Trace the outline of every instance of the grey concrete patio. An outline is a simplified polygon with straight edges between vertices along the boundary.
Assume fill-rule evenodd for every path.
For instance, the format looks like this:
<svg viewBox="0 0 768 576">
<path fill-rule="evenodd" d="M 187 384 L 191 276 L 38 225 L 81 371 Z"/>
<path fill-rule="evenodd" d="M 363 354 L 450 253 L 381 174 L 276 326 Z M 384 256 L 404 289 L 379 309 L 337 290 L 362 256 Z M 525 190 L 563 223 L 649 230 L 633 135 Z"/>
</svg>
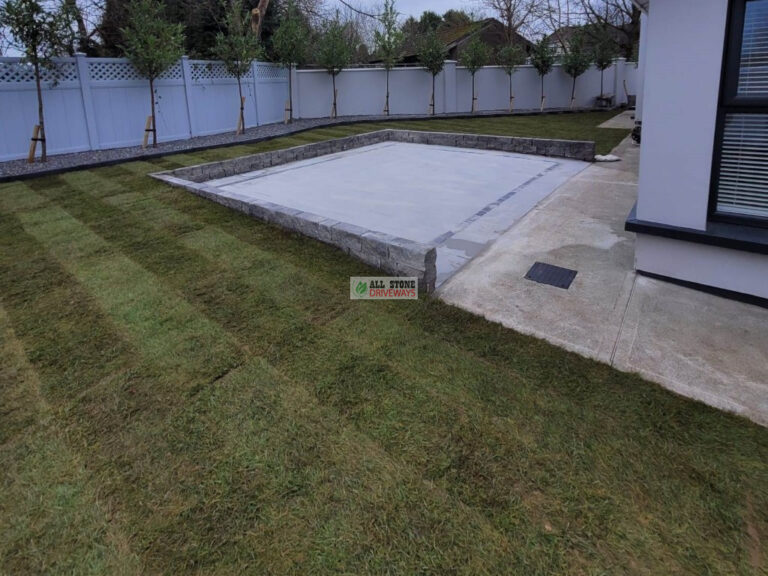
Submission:
<svg viewBox="0 0 768 576">
<path fill-rule="evenodd" d="M 436 284 L 440 285 L 560 185 L 589 166 L 585 161 L 505 152 L 499 150 L 386 141 L 374 144 L 204 182 L 224 196 L 266 202 L 367 230 L 437 247 Z"/>
<path fill-rule="evenodd" d="M 437 290 L 441 299 L 521 332 L 541 337 L 559 346 L 641 375 L 675 392 L 742 415 L 768 426 L 768 309 L 744 304 L 634 274 L 634 235 L 624 231 L 624 221 L 636 198 L 639 149 L 627 139 L 613 152 L 624 160 L 616 163 L 592 165 L 559 188 Z M 535 283 L 523 277 L 537 260 L 579 271 L 569 290 Z"/>
</svg>

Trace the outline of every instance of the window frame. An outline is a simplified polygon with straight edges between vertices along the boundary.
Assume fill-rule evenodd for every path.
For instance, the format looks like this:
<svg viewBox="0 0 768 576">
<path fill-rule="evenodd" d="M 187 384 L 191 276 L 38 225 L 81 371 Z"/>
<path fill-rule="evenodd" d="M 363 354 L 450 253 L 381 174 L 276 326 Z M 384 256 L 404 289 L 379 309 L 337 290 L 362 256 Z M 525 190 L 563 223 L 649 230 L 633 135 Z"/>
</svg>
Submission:
<svg viewBox="0 0 768 576">
<path fill-rule="evenodd" d="M 719 178 L 721 164 L 726 115 L 730 113 L 743 113 L 768 114 L 768 96 L 738 96 L 738 89 L 743 37 L 747 0 L 730 0 L 727 19 L 720 92 L 717 113 L 708 210 L 708 220 L 764 227 L 768 227 L 768 217 L 717 212 Z"/>
</svg>

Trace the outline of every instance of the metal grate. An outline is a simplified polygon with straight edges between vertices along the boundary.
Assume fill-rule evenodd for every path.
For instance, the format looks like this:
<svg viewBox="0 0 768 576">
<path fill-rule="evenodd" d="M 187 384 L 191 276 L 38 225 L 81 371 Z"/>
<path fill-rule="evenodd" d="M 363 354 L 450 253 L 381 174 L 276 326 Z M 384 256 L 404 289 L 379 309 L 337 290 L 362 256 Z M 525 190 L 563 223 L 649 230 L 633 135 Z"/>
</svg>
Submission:
<svg viewBox="0 0 768 576">
<path fill-rule="evenodd" d="M 571 285 L 577 274 L 577 271 L 572 270 L 540 262 L 536 262 L 526 274 L 525 278 L 539 283 L 549 285 L 567 290 Z"/>
</svg>

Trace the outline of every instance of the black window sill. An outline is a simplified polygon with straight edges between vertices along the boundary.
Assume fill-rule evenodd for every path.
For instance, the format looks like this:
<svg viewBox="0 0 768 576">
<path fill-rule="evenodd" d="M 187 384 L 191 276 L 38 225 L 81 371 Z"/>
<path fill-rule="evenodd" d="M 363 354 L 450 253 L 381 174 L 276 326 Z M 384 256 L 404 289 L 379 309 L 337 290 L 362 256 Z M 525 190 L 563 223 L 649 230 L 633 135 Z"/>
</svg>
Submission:
<svg viewBox="0 0 768 576">
<path fill-rule="evenodd" d="M 747 225 L 721 222 L 708 222 L 706 230 L 698 230 L 661 224 L 637 219 L 636 212 L 637 207 L 635 204 L 627 219 L 625 225 L 626 231 L 726 248 L 762 254 L 768 254 L 768 228 L 748 226 Z"/>
</svg>

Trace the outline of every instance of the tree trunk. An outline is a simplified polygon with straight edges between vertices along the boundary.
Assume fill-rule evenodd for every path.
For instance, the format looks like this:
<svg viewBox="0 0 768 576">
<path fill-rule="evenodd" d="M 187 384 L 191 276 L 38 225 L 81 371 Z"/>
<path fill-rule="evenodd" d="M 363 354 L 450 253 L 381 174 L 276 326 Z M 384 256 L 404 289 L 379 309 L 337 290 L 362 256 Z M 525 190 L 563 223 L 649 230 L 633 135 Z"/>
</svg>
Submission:
<svg viewBox="0 0 768 576">
<path fill-rule="evenodd" d="M 600 96 L 602 97 L 604 94 L 604 82 L 603 84 L 604 76 L 604 70 L 601 70 L 601 83 Z"/>
<path fill-rule="evenodd" d="M 336 118 L 337 116 L 337 101 L 336 94 L 335 81 L 336 75 L 332 73 L 332 80 L 333 100 L 331 118 Z"/>
<path fill-rule="evenodd" d="M 571 104 L 570 107 L 573 108 L 574 104 L 575 97 L 576 79 L 577 79 L 574 75 L 573 79 L 572 90 L 571 100 Z"/>
<path fill-rule="evenodd" d="M 512 112 L 513 108 L 513 101 L 514 97 L 513 93 L 513 89 L 512 74 L 509 74 L 509 111 Z"/>
<path fill-rule="evenodd" d="M 45 129 L 43 100 L 42 95 L 39 63 L 35 62 L 34 66 L 38 105 L 38 122 L 40 127 L 38 137 L 41 143 L 41 162 L 47 162 L 47 145 Z"/>
<path fill-rule="evenodd" d="M 157 141 L 156 118 L 155 102 L 154 93 L 154 78 L 150 78 L 149 81 L 150 84 L 151 100 L 152 134 L 153 149 L 157 147 Z"/>
<path fill-rule="evenodd" d="M 540 111 L 543 111 L 544 107 L 544 97 L 545 99 L 544 92 L 544 75 L 542 74 L 540 75 L 541 81 L 541 96 L 540 107 Z"/>
<path fill-rule="evenodd" d="M 77 39 L 78 43 L 77 50 L 82 53 L 88 53 L 89 43 L 89 37 L 86 24 L 83 15 L 82 11 L 75 0 L 65 0 L 65 5 L 73 12 L 77 29 Z"/>
<path fill-rule="evenodd" d="M 436 112 L 435 91 L 435 79 L 436 75 L 433 74 L 432 77 L 432 114 L 430 114 L 434 116 Z"/>
<path fill-rule="evenodd" d="M 388 67 L 386 70 L 386 94 L 385 107 L 386 115 L 388 116 L 390 115 L 389 104 L 389 99 L 390 95 L 389 88 L 390 70 Z"/>
<path fill-rule="evenodd" d="M 475 113 L 475 75 L 473 72 L 471 76 L 472 78 L 472 94 L 471 109 L 471 113 Z"/>
<path fill-rule="evenodd" d="M 292 86 L 292 64 L 289 64 L 288 68 L 289 74 L 289 123 L 293 122 L 293 109 Z"/>
<path fill-rule="evenodd" d="M 244 105 L 243 98 L 241 81 L 241 77 L 239 75 L 237 76 L 239 95 L 240 99 L 239 101 L 240 105 L 239 120 L 238 126 L 242 128 L 242 134 L 245 130 L 244 113 Z"/>
</svg>

